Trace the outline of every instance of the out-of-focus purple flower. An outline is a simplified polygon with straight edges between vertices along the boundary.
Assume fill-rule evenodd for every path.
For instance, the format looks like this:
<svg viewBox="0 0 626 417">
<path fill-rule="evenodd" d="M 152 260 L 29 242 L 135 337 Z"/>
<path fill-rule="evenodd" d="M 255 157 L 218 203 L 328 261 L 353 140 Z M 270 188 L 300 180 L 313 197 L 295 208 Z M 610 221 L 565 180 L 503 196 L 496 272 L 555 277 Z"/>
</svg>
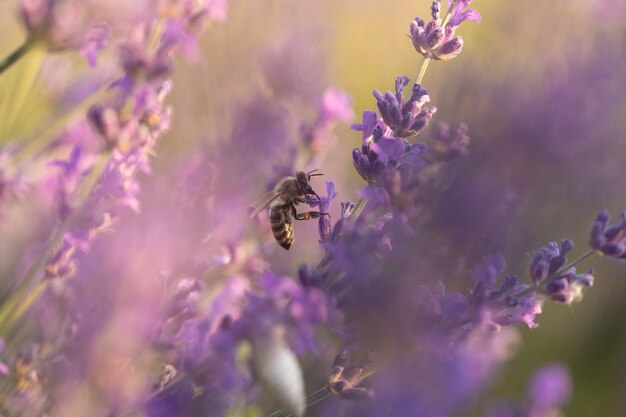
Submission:
<svg viewBox="0 0 626 417">
<path fill-rule="evenodd" d="M 333 263 L 344 271 L 348 272 L 348 276 L 354 278 L 364 276 L 371 272 L 375 261 L 380 255 L 380 254 L 390 250 L 390 242 L 385 225 L 394 218 L 390 213 L 382 216 L 372 225 L 368 227 L 364 222 L 359 219 L 353 222 L 341 221 L 341 233 L 342 237 L 339 239 L 333 239 L 323 244 L 325 248 L 333 257 Z M 338 235 L 333 230 L 333 236 Z M 346 208 L 350 208 L 349 204 Z"/>
<path fill-rule="evenodd" d="M 151 47 L 150 42 L 151 25 L 144 23 L 134 27 L 126 40 L 120 47 L 119 53 L 120 63 L 126 75 L 113 83 L 112 86 L 119 87 L 124 95 L 129 95 L 139 80 L 146 82 L 159 81 L 165 78 L 171 72 L 172 66 L 172 54 L 175 46 L 175 42 L 168 42 L 155 49 Z"/>
<path fill-rule="evenodd" d="M 571 395 L 572 387 L 570 374 L 566 367 L 560 364 L 550 364 L 537 371 L 533 377 L 529 389 L 528 396 L 532 405 L 531 408 L 534 411 L 530 415 L 537 416 L 546 415 L 539 412 L 553 409 L 558 409 L 568 401 Z"/>
<path fill-rule="evenodd" d="M 82 147 L 78 146 L 74 146 L 67 160 L 55 160 L 50 163 L 51 166 L 58 167 L 60 170 L 58 177 L 56 188 L 56 199 L 58 203 L 58 211 L 60 219 L 65 220 L 74 209 L 74 197 L 81 182 L 93 167 L 94 156 L 84 151 Z"/>
<path fill-rule="evenodd" d="M 566 367 L 560 364 L 554 363 L 545 366 L 538 370 L 533 376 L 528 388 L 526 399 L 524 403 L 519 405 L 514 405 L 503 402 L 491 407 L 484 415 L 486 417 L 556 417 L 562 415 L 560 408 L 568 402 L 570 398 L 572 389 L 571 377 L 569 372 Z"/>
<path fill-rule="evenodd" d="M 395 82 L 395 94 L 389 91 L 383 95 L 377 90 L 372 91 L 377 101 L 377 106 L 384 121 L 394 132 L 397 137 L 406 137 L 415 136 L 428 125 L 428 123 L 436 111 L 435 107 L 427 108 L 423 108 L 424 104 L 430 101 L 427 91 L 419 84 L 415 83 L 412 90 L 412 93 L 408 100 L 404 100 L 403 89 L 409 84 L 409 78 L 405 76 L 398 76 Z"/>
<path fill-rule="evenodd" d="M 312 287 L 304 287 L 288 277 L 278 277 L 267 271 L 262 278 L 263 292 L 249 294 L 247 304 L 238 323 L 243 334 L 252 339 L 254 338 L 257 332 L 262 331 L 262 323 L 282 324 L 285 329 L 285 339 L 291 348 L 300 353 L 317 350 L 314 339 L 314 330 L 317 325 L 337 323 L 340 316 L 334 305 L 333 301 L 320 289 Z"/>
<path fill-rule="evenodd" d="M 344 92 L 336 88 L 328 88 L 323 94 L 320 101 L 318 118 L 322 121 L 326 121 L 333 122 L 338 121 L 349 122 L 354 116 L 354 114 L 350 97 Z"/>
<path fill-rule="evenodd" d="M 204 8 L 210 19 L 216 21 L 225 21 L 227 17 L 228 4 L 228 0 L 204 0 Z"/>
<path fill-rule="evenodd" d="M 332 130 L 338 121 L 348 122 L 355 116 L 351 106 L 351 101 L 348 95 L 339 89 L 329 88 L 323 94 L 320 100 L 317 116 L 313 123 L 303 123 L 300 127 L 300 133 L 305 144 L 308 150 L 314 155 L 333 146 L 333 141 Z"/>
<path fill-rule="evenodd" d="M 474 268 L 473 278 L 478 282 L 482 283 L 485 287 L 490 288 L 494 287 L 498 276 L 503 272 L 506 267 L 506 260 L 500 254 L 486 256 L 483 260 L 484 265 L 476 265 Z"/>
<path fill-rule="evenodd" d="M 454 291 L 446 291 L 444 283 L 440 281 L 431 287 L 424 285 L 418 285 L 417 290 L 414 296 L 414 301 L 418 309 L 419 320 L 431 324 L 435 324 L 434 320 L 448 324 L 455 324 L 459 323 L 469 310 L 469 302 L 466 296 Z"/>
<path fill-rule="evenodd" d="M 417 16 L 410 24 L 410 37 L 417 52 L 428 58 L 447 61 L 457 56 L 461 52 L 463 45 L 463 39 L 455 33 L 456 28 L 465 20 L 476 22 L 480 22 L 480 15 L 474 10 L 465 10 L 473 0 L 460 0 L 454 4 L 454 8 L 451 13 L 450 19 L 443 28 L 440 16 L 440 1 L 437 0 L 431 10 L 432 14 L 432 20 L 427 23 Z M 452 4 L 449 0 L 448 7 Z"/>
<path fill-rule="evenodd" d="M 32 41 L 44 43 L 50 52 L 58 52 L 70 49 L 80 50 L 92 67 L 96 65 L 98 50 L 105 47 L 110 33 L 110 27 L 105 22 L 87 22 L 82 18 L 86 8 L 79 2 L 71 0 L 21 0 L 19 6 L 21 17 Z"/>
<path fill-rule="evenodd" d="M 610 218 L 609 211 L 604 208 L 596 217 L 592 224 L 589 239 L 589 243 L 591 247 L 600 253 L 620 259 L 626 259 L 626 212 L 622 212 L 620 222 L 612 226 L 608 226 Z"/>
<path fill-rule="evenodd" d="M 468 127 L 465 123 L 460 123 L 451 128 L 447 123 L 439 122 L 435 125 L 434 134 L 427 142 L 428 146 L 428 157 L 433 160 L 443 162 L 447 162 L 467 155 L 469 151 L 470 137 L 466 135 Z"/>
</svg>

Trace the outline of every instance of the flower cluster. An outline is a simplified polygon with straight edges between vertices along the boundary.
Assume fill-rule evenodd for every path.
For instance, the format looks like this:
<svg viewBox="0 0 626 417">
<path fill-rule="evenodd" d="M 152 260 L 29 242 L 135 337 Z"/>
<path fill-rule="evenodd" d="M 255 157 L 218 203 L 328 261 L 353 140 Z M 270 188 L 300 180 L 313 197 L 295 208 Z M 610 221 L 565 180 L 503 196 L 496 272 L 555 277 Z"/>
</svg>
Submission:
<svg viewBox="0 0 626 417">
<path fill-rule="evenodd" d="M 236 10 L 235 19 L 247 13 L 245 46 L 230 41 L 238 29 L 215 32 L 215 39 L 199 42 L 208 22 L 225 21 L 227 0 L 143 0 L 136 2 L 17 0 L 18 14 L 27 31 L 25 44 L 0 63 L 0 74 L 35 48 L 48 52 L 81 51 L 91 65 L 59 69 L 67 80 L 82 80 L 67 87 L 90 91 L 70 100 L 59 85 L 51 90 L 51 126 L 38 126 L 22 138 L 20 129 L 7 129 L 17 140 L 0 148 L 0 203 L 11 219 L 0 218 L 0 276 L 17 276 L 6 283 L 0 306 L 0 415 L 92 415 L 199 416 L 445 416 L 464 415 L 543 417 L 557 415 L 573 394 L 569 373 L 564 366 L 552 364 L 536 372 L 521 403 L 483 401 L 508 361 L 521 351 L 521 327 L 538 328 L 546 303 L 571 304 L 582 300 L 583 291 L 595 283 L 594 270 L 580 265 L 594 255 L 626 259 L 626 214 L 613 226 L 605 209 L 592 222 L 587 250 L 578 255 L 572 240 L 553 241 L 529 253 L 527 262 L 514 261 L 520 249 L 503 235 L 496 246 L 483 243 L 495 228 L 465 200 L 453 217 L 447 214 L 451 183 L 464 190 L 458 194 L 478 200 L 492 190 L 465 187 L 466 170 L 473 158 L 485 161 L 495 154 L 502 167 L 482 173 L 492 179 L 510 173 L 509 160 L 500 156 L 501 148 L 478 140 L 469 160 L 469 124 L 436 121 L 448 103 L 438 99 L 439 110 L 429 104 L 437 88 L 423 81 L 430 60 L 448 61 L 460 54 L 464 41 L 457 32 L 464 21 L 481 21 L 470 0 L 432 1 L 430 21 L 417 18 L 410 24 L 410 38 L 422 61 L 415 80 L 398 75 L 391 92 L 372 91 L 376 110 L 365 110 L 351 128 L 361 135 L 350 162 L 342 152 L 340 123 L 350 123 L 354 117 L 350 95 L 326 82 L 314 35 L 316 2 L 259 16 L 268 7 L 251 3 Z M 18 84 L 0 105 L 17 103 L 31 81 L 14 71 Z M 195 65 L 183 66 L 174 90 L 171 80 L 181 54 Z M 538 238 L 532 229 L 514 239 L 521 246 Z M 470 134 L 483 140 L 485 129 L 473 123 Z M 348 174 L 354 168 L 362 182 L 356 190 Z M 480 220 L 480 234 L 464 224 Z M 171 128 L 176 140 L 160 144 Z M 279 237 L 289 234 L 289 253 Z M 277 28 L 285 30 L 284 40 L 276 39 Z M 246 204 L 260 195 L 253 210 Z"/>
<path fill-rule="evenodd" d="M 432 3 L 431 12 L 432 19 L 427 23 L 417 16 L 410 26 L 410 37 L 417 52 L 431 59 L 447 61 L 452 59 L 459 55 L 463 46 L 463 38 L 455 33 L 457 28 L 466 20 L 476 22 L 480 22 L 480 16 L 477 11 L 472 9 L 466 10 L 473 0 L 462 0 L 456 1 L 448 0 L 448 8 L 454 3 L 454 6 L 450 13 L 448 22 L 444 23 L 440 17 L 440 12 L 441 0 L 437 0 Z"/>
</svg>

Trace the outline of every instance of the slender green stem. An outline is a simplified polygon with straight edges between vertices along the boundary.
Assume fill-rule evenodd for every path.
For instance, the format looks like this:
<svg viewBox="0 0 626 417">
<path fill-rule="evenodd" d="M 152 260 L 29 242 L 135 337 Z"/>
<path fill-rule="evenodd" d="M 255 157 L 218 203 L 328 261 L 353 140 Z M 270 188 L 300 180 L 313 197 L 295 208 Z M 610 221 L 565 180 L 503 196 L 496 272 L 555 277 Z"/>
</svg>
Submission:
<svg viewBox="0 0 626 417">
<path fill-rule="evenodd" d="M 416 81 L 416 83 L 421 84 L 422 81 L 427 69 L 428 65 L 431 60 L 431 58 L 427 55 L 428 56 L 424 56 L 424 58 L 420 67 Z"/>
<path fill-rule="evenodd" d="M 518 299 L 526 295 L 539 290 L 543 289 L 551 283 L 562 277 L 562 274 L 570 268 L 575 266 L 594 255 L 596 252 L 592 250 L 588 250 L 579 257 L 561 268 L 556 272 L 550 275 L 546 278 L 540 282 L 530 286 L 527 288 L 511 295 L 515 298 Z"/>
<path fill-rule="evenodd" d="M 447 11 L 447 12 L 442 22 L 442 27 L 445 28 L 445 27 L 450 20 L 452 13 L 452 12 L 454 9 L 458 0 L 454 0 L 451 4 Z"/>
<path fill-rule="evenodd" d="M 31 47 L 34 43 L 30 38 L 27 38 L 20 46 L 11 53 L 3 60 L 0 63 L 0 74 L 1 74 L 22 58 L 29 51 Z"/>
</svg>

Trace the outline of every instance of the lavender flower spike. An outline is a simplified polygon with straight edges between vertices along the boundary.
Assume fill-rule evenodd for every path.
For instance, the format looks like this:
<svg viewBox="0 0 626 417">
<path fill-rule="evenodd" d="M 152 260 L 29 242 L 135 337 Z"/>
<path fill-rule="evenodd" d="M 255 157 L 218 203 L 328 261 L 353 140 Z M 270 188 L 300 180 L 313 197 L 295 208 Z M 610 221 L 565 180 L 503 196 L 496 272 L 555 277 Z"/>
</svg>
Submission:
<svg viewBox="0 0 626 417">
<path fill-rule="evenodd" d="M 377 90 L 372 91 L 377 101 L 377 106 L 384 121 L 394 132 L 397 137 L 408 137 L 416 135 L 427 126 L 433 115 L 438 110 L 434 107 L 421 109 L 423 105 L 430 101 L 427 90 L 417 83 L 414 84 L 410 98 L 406 101 L 403 96 L 403 89 L 409 84 L 409 78 L 405 76 L 398 76 L 395 81 L 395 95 L 389 91 L 383 95 Z"/>
<path fill-rule="evenodd" d="M 376 112 L 370 111 L 363 111 L 363 124 L 353 124 L 350 128 L 363 132 L 363 142 L 361 148 L 355 148 L 353 151 L 353 163 L 357 171 L 365 181 L 371 184 L 378 182 L 380 176 L 387 167 L 396 167 L 407 153 L 411 151 L 411 146 L 404 140 L 395 136 L 393 130 L 385 124 L 383 120 L 378 119 Z"/>
<path fill-rule="evenodd" d="M 472 2 L 472 0 L 459 0 L 454 6 L 451 12 L 449 21 L 443 26 L 439 11 L 440 1 L 434 3 L 431 9 L 432 15 L 432 20 L 427 23 L 417 16 L 410 26 L 410 37 L 417 52 L 423 55 L 427 58 L 446 61 L 454 58 L 461 52 L 463 45 L 463 39 L 455 34 L 455 30 L 460 24 L 466 20 L 476 22 L 480 22 L 480 15 L 474 10 L 465 10 Z M 448 0 L 448 7 L 452 5 L 452 0 Z"/>
</svg>

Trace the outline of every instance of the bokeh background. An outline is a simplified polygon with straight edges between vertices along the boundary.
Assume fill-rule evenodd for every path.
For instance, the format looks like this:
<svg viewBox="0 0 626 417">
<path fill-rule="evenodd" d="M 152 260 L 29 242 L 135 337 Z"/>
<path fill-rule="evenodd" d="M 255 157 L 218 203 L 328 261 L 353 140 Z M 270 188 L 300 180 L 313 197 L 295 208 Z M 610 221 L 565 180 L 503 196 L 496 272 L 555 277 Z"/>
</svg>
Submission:
<svg viewBox="0 0 626 417">
<path fill-rule="evenodd" d="M 418 233 L 436 235 L 438 244 L 446 244 L 453 265 L 439 265 L 438 273 L 470 276 L 471 267 L 487 254 L 501 252 L 509 261 L 509 272 L 524 275 L 530 252 L 552 240 L 573 239 L 582 254 L 591 220 L 602 207 L 616 214 L 626 208 L 626 4 L 620 0 L 528 1 L 477 0 L 473 3 L 484 19 L 480 24 L 465 23 L 460 30 L 465 42 L 463 53 L 451 62 L 431 62 L 424 83 L 437 110 L 434 121 L 467 122 L 472 140 L 469 156 L 456 164 L 444 190 L 425 202 L 430 226 Z M 276 125 L 261 131 L 241 128 L 241 108 L 255 97 L 280 103 L 312 116 L 316 97 L 327 86 L 339 87 L 352 97 L 355 114 L 375 107 L 371 89 L 390 90 L 397 75 L 415 76 L 421 60 L 406 36 L 409 22 L 416 16 L 428 16 L 429 2 L 413 0 L 231 1 L 227 21 L 210 27 L 202 40 L 198 60 L 178 62 L 173 82 L 176 87 L 169 100 L 174 109 L 173 126 L 160 145 L 152 176 L 144 178 L 143 214 L 127 213 L 122 217 L 119 236 L 106 235 L 96 245 L 93 254 L 115 242 L 126 250 L 177 232 L 175 226 L 167 224 L 168 214 L 158 214 L 176 190 L 168 177 L 185 156 L 201 147 L 231 142 L 230 150 L 251 156 L 247 163 L 228 162 L 232 176 L 241 175 L 244 183 L 226 180 L 216 185 L 232 192 L 230 227 L 245 233 L 243 204 L 256 198 L 270 177 L 257 153 L 283 159 L 281 145 L 267 139 Z M 566 416 L 623 415 L 626 404 L 626 264 L 596 257 L 590 263 L 596 271 L 597 281 L 581 303 L 570 307 L 548 303 L 536 329 L 522 329 L 524 346 L 495 382 L 493 393 L 519 399 L 533 370 L 545 362 L 562 361 L 572 369 L 575 396 L 565 410 Z M 71 101 L 85 93 L 80 86 L 107 74 L 106 53 L 97 75 L 91 72 L 79 56 L 68 54 L 45 57 L 34 88 L 24 96 L 25 105 L 12 123 L 0 122 L 0 141 L 28 140 L 44 127 L 71 121 Z M 46 209 L 30 202 L 5 211 L 0 228 L 0 275 L 4 289 L 8 286 L 24 252 L 47 220 Z M 327 178 L 337 183 L 340 200 L 356 200 L 361 183 L 350 162 L 351 149 L 359 144 L 361 138 L 344 124 L 335 129 L 336 140 L 320 168 Z M 277 270 L 292 271 L 299 262 L 315 263 L 323 253 L 315 244 L 316 225 L 298 225 L 298 241 L 303 243 L 289 253 L 273 253 Z M 15 15 L 13 1 L 0 1 L 1 57 L 20 43 L 24 35 Z M 151 288 L 149 275 L 145 269 L 126 267 L 137 282 L 129 286 L 132 298 Z M 0 77 L 0 105 L 16 95 L 18 70 Z M 148 301 L 119 310 L 121 317 L 133 310 L 139 318 Z M 182 250 L 171 242 L 159 242 L 160 254 Z M 212 246 L 197 251 L 196 257 L 211 256 Z M 158 257 L 146 251 L 144 264 Z M 95 268 L 86 258 L 80 262 L 88 270 Z M 106 329 L 114 334 L 115 324 Z"/>
</svg>

